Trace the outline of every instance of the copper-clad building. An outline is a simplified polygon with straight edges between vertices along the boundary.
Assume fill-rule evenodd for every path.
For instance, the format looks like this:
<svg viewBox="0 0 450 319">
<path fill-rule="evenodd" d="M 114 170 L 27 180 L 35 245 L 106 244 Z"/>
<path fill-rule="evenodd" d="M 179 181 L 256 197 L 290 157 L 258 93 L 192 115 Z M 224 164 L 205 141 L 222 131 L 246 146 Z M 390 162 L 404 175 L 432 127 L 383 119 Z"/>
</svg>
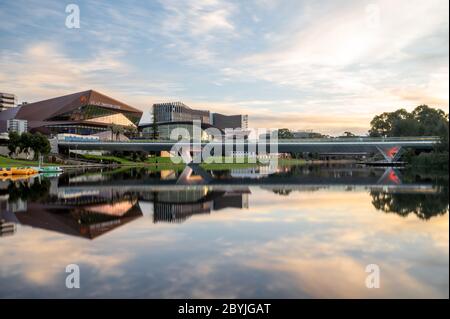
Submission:
<svg viewBox="0 0 450 319">
<path fill-rule="evenodd" d="M 142 111 L 93 90 L 90 90 L 54 98 L 38 102 L 21 105 L 15 108 L 0 112 L 0 131 L 6 131 L 6 122 L 10 119 L 28 120 L 28 130 L 34 132 L 38 131 L 45 134 L 70 133 L 86 135 L 93 134 L 108 130 L 111 125 L 118 125 L 127 128 L 136 127 L 142 115 Z"/>
</svg>

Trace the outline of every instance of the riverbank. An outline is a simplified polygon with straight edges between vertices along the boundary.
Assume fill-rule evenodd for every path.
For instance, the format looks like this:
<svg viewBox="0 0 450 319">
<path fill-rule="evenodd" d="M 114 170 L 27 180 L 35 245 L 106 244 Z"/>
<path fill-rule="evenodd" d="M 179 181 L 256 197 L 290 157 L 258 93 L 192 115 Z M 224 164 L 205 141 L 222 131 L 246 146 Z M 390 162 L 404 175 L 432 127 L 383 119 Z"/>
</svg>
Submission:
<svg viewBox="0 0 450 319">
<path fill-rule="evenodd" d="M 449 152 L 445 153 L 422 153 L 418 155 L 411 158 L 410 161 L 410 167 L 425 170 L 441 171 L 448 172 L 449 156 Z"/>
<path fill-rule="evenodd" d="M 33 166 L 37 166 L 39 165 L 38 161 L 29 160 L 15 159 L 7 158 L 9 157 L 0 156 L 0 167 L 14 167 Z M 42 164 L 45 166 L 52 165 L 52 164 L 46 163 Z"/>
<path fill-rule="evenodd" d="M 67 158 L 62 162 L 44 162 L 41 166 L 52 166 L 57 165 L 64 168 L 76 168 L 83 167 L 87 168 L 104 167 L 118 167 L 122 166 L 133 167 L 158 167 L 162 169 L 182 168 L 186 165 L 182 163 L 178 164 L 173 162 L 170 157 L 150 157 L 142 161 L 134 161 L 130 159 L 114 156 L 85 155 L 74 158 Z M 205 169 L 214 170 L 222 170 L 257 167 L 266 165 L 260 162 L 254 163 L 247 158 L 237 161 L 230 158 L 222 158 L 221 162 L 211 163 L 201 163 L 200 166 Z M 313 160 L 297 159 L 279 158 L 277 164 L 282 166 L 297 165 L 335 164 L 351 164 L 356 162 L 353 160 Z M 12 167 L 35 166 L 39 165 L 39 161 L 30 160 L 14 159 L 0 155 L 0 167 Z"/>
</svg>

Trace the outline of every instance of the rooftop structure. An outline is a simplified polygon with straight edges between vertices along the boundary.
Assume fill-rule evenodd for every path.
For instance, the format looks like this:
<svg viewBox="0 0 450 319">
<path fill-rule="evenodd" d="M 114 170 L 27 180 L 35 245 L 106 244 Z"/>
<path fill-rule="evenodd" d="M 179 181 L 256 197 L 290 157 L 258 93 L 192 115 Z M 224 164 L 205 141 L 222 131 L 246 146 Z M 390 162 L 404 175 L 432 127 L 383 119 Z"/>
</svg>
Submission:
<svg viewBox="0 0 450 319">
<path fill-rule="evenodd" d="M 32 132 L 38 131 L 45 134 L 71 133 L 74 134 L 89 135 L 112 129 L 111 126 L 118 126 L 124 128 L 124 130 L 136 128 L 143 111 L 141 111 L 131 106 L 93 90 L 89 90 L 33 103 L 23 104 L 15 108 L 9 109 L 0 113 L 0 131 L 5 131 L 7 121 L 13 119 L 27 120 L 28 124 L 28 130 Z"/>
<path fill-rule="evenodd" d="M 153 104 L 153 115 L 155 118 L 156 123 L 167 122 L 172 122 L 191 121 L 198 120 L 202 123 L 210 124 L 210 112 L 201 110 L 195 110 L 180 102 L 171 102 L 167 103 L 161 103 Z"/>
</svg>

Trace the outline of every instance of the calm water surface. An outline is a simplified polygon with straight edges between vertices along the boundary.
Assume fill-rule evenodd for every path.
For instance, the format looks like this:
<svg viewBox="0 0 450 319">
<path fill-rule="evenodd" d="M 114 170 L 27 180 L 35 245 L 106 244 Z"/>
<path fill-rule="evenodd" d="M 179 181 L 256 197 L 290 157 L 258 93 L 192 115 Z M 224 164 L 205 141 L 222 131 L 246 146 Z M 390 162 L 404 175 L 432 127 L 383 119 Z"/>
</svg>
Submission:
<svg viewBox="0 0 450 319">
<path fill-rule="evenodd" d="M 363 298 L 396 297 L 449 298 L 449 256 L 448 177 L 388 169 L 351 166 L 294 166 L 286 167 L 207 172 L 197 168 L 180 171 L 164 170 L 157 172 L 144 169 L 91 170 L 67 172 L 59 176 L 41 176 L 28 181 L 0 180 L 0 217 L 2 221 L 0 243 L 0 297 L 65 298 L 94 297 L 169 298 Z M 66 289 L 67 264 L 79 264 L 81 275 L 81 289 Z M 366 267 L 369 263 L 380 266 L 380 289 L 366 288 Z"/>
</svg>

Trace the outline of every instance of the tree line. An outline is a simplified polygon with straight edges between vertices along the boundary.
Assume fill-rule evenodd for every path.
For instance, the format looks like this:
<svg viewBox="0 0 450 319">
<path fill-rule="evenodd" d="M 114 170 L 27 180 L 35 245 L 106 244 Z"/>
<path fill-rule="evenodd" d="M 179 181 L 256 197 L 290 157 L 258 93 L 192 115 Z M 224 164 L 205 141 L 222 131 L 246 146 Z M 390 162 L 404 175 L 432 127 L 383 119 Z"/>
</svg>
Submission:
<svg viewBox="0 0 450 319">
<path fill-rule="evenodd" d="M 440 109 L 431 108 L 426 105 L 419 105 L 411 113 L 402 108 L 392 112 L 385 112 L 374 117 L 370 123 L 371 127 L 368 134 L 373 137 L 388 136 L 386 137 L 396 136 L 400 137 L 405 136 L 448 136 L 449 128 L 449 115 Z"/>
<path fill-rule="evenodd" d="M 419 105 L 411 113 L 404 109 L 399 109 L 393 112 L 385 112 L 374 117 L 370 123 L 371 127 L 368 134 L 373 137 L 406 137 L 435 136 L 440 138 L 440 142 L 436 146 L 432 152 L 416 154 L 415 152 L 410 151 L 403 156 L 406 161 L 416 167 L 422 167 L 428 169 L 448 170 L 449 146 L 449 114 L 440 109 L 431 108 L 426 105 Z"/>
<path fill-rule="evenodd" d="M 45 136 L 38 132 L 34 134 L 27 132 L 20 134 L 16 132 L 9 132 L 9 140 L 7 145 L 9 152 L 10 156 L 19 154 L 23 152 L 28 155 L 30 154 L 30 150 L 34 152 L 34 158 L 38 159 L 40 155 L 48 155 L 51 150 L 50 142 L 48 140 Z"/>
</svg>

